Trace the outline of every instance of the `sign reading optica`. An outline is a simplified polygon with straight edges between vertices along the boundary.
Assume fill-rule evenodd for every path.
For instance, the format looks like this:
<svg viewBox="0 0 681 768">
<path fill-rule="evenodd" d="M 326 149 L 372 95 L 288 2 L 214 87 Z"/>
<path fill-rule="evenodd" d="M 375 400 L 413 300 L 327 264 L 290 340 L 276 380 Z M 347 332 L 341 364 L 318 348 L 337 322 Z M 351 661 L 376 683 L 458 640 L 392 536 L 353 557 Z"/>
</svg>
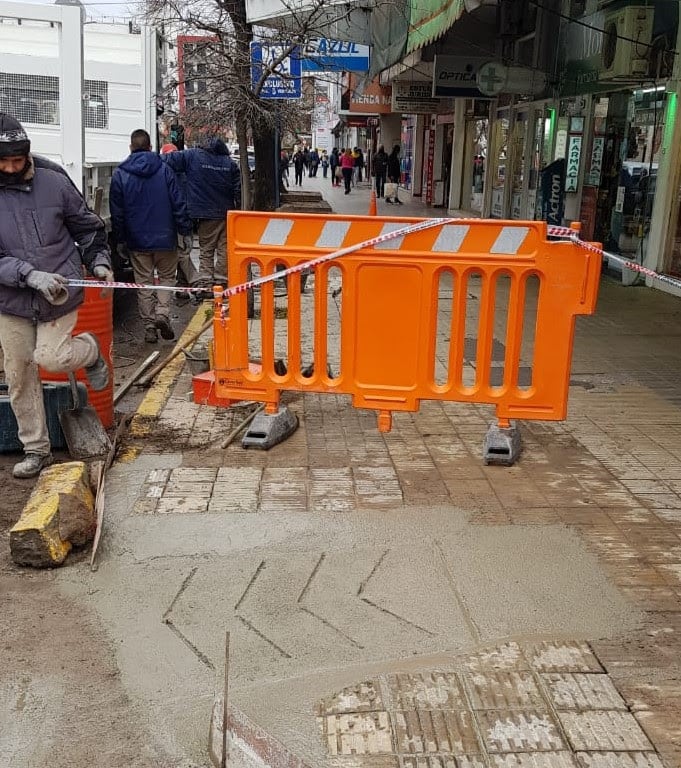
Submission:
<svg viewBox="0 0 681 768">
<path fill-rule="evenodd" d="M 273 72 L 266 77 L 258 94 L 261 99 L 297 99 L 302 97 L 302 70 L 300 54 L 297 48 L 290 51 L 290 46 L 286 44 L 272 44 L 261 42 L 251 42 L 250 46 L 251 58 L 251 82 L 253 90 L 257 88 L 265 68 L 271 68 Z"/>
<path fill-rule="evenodd" d="M 370 57 L 370 47 L 356 43 L 324 38 L 316 38 L 309 41 L 305 46 L 303 50 L 302 69 L 307 72 L 332 71 L 365 72 L 369 71 Z"/>
</svg>

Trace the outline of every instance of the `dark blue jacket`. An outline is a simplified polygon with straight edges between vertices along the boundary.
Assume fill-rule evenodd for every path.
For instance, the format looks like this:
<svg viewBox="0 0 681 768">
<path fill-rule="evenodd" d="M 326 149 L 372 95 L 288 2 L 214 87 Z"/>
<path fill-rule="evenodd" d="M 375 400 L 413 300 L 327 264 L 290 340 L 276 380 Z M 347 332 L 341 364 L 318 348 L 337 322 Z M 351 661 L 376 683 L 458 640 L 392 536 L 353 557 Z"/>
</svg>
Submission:
<svg viewBox="0 0 681 768">
<path fill-rule="evenodd" d="M 0 185 L 0 313 L 47 322 L 72 312 L 82 303 L 83 293 L 81 288 L 69 287 L 67 300 L 63 305 L 53 306 L 37 291 L 26 285 L 26 278 L 33 269 L 60 274 L 71 279 L 83 279 L 83 263 L 91 271 L 98 266 L 112 267 L 105 240 L 101 236 L 104 231 L 104 222 L 88 209 L 82 196 L 64 172 L 36 166 L 32 163 L 22 182 Z M 90 247 L 96 237 L 99 244 L 98 248 Z M 86 246 L 81 253 L 76 243 Z"/>
<path fill-rule="evenodd" d="M 113 230 L 118 242 L 125 244 L 133 251 L 168 251 L 177 248 L 177 234 L 191 234 L 192 224 L 187 212 L 186 201 L 173 171 L 152 151 L 138 151 L 133 153 L 116 168 L 112 177 L 110 193 L 110 207 Z"/>
<path fill-rule="evenodd" d="M 225 218 L 226 212 L 239 207 L 241 194 L 241 179 L 239 166 L 230 158 L 229 153 L 223 141 L 219 139 L 211 139 L 204 148 L 194 148 L 163 155 L 163 159 L 176 173 L 185 173 L 187 181 L 187 195 L 189 215 L 192 219 L 220 220 Z"/>
</svg>

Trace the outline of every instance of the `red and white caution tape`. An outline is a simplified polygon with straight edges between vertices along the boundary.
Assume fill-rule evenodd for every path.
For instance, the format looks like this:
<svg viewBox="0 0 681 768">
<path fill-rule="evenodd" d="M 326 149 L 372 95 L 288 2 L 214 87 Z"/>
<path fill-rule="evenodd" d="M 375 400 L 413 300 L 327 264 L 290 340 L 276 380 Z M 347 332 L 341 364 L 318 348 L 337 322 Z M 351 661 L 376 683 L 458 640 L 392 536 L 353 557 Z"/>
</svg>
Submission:
<svg viewBox="0 0 681 768">
<path fill-rule="evenodd" d="M 278 280 L 289 275 L 306 271 L 319 265 L 357 251 L 413 233 L 456 221 L 461 223 L 462 219 L 435 218 L 425 220 L 416 224 L 411 224 L 380 235 L 376 237 L 341 249 L 269 275 L 258 277 L 241 284 L 224 289 L 221 295 L 225 298 L 239 294 L 258 286 Z M 205 288 L 152 285 L 115 281 L 110 282 L 93 280 L 75 280 L 69 280 L 68 285 L 74 287 L 89 287 L 160 290 L 164 290 L 205 293 L 209 289 Z"/>
<path fill-rule="evenodd" d="M 657 272 L 636 262 L 627 259 L 599 248 L 593 244 L 580 239 L 576 230 L 570 228 L 553 226 L 548 226 L 547 230 L 548 236 L 561 237 L 571 240 L 576 244 L 584 249 L 602 256 L 607 256 L 608 260 L 617 262 L 621 267 L 626 268 L 644 275 L 658 281 L 675 287 L 681 289 L 681 280 Z"/>
<path fill-rule="evenodd" d="M 416 224 L 411 224 L 364 241 L 268 275 L 259 277 L 223 290 L 221 297 L 226 298 L 245 292 L 254 288 L 280 279 L 292 274 L 304 272 L 324 263 L 331 261 L 351 253 L 416 232 L 443 225 L 468 221 L 479 223 L 480 219 L 435 218 L 424 220 Z M 549 236 L 567 239 L 584 249 L 615 261 L 629 269 L 661 282 L 681 288 L 681 280 L 657 272 L 642 265 L 605 251 L 591 243 L 581 240 L 577 231 L 569 227 L 547 226 L 547 232 Z M 131 282 L 86 280 L 69 280 L 68 286 L 77 287 L 161 290 L 192 293 L 205 293 L 211 290 L 206 288 L 160 285 L 148 285 Z"/>
</svg>

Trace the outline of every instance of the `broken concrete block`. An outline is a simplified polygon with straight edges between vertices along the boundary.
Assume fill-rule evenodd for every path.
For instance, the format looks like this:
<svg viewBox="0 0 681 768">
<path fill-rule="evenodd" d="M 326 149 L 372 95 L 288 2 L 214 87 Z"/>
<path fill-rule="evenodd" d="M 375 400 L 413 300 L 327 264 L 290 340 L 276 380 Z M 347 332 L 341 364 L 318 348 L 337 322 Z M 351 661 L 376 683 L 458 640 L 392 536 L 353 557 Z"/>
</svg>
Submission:
<svg viewBox="0 0 681 768">
<path fill-rule="evenodd" d="M 72 546 L 83 546 L 93 538 L 96 528 L 96 517 L 94 507 L 94 498 L 89 486 L 87 468 L 84 462 L 71 462 L 52 466 L 42 471 L 18 521 L 10 531 L 10 549 L 12 558 L 16 564 L 38 567 L 51 567 L 62 564 Z"/>
</svg>

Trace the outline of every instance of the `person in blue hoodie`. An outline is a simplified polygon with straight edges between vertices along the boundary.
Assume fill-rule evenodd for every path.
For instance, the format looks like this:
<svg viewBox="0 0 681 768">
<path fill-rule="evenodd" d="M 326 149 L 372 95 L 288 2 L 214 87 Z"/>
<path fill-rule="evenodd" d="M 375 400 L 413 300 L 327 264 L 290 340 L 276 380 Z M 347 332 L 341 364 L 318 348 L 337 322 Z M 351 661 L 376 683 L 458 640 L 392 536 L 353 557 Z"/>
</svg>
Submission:
<svg viewBox="0 0 681 768">
<path fill-rule="evenodd" d="M 152 151 L 150 136 L 145 130 L 139 129 L 131 133 L 130 156 L 116 168 L 112 177 L 110 192 L 110 208 L 113 232 L 120 246 L 128 247 L 136 283 L 153 284 L 155 270 L 160 285 L 174 285 L 178 262 L 178 233 L 186 240 L 185 247 L 191 247 L 192 224 L 187 212 L 186 200 L 173 170 Z M 139 312 L 145 326 L 145 343 L 156 343 L 159 331 L 163 339 L 172 340 L 175 335 L 170 323 L 171 291 L 138 290 Z"/>
<path fill-rule="evenodd" d="M 225 144 L 220 138 L 212 137 L 203 146 L 163 155 L 163 159 L 176 173 L 185 173 L 187 182 L 187 197 L 189 217 L 198 221 L 197 227 L 200 253 L 199 260 L 199 284 L 209 292 L 216 280 L 216 253 L 220 271 L 226 275 L 226 212 L 240 207 L 241 191 L 241 178 L 239 166 L 232 160 Z M 207 296 L 213 297 L 210 291 Z"/>
</svg>

